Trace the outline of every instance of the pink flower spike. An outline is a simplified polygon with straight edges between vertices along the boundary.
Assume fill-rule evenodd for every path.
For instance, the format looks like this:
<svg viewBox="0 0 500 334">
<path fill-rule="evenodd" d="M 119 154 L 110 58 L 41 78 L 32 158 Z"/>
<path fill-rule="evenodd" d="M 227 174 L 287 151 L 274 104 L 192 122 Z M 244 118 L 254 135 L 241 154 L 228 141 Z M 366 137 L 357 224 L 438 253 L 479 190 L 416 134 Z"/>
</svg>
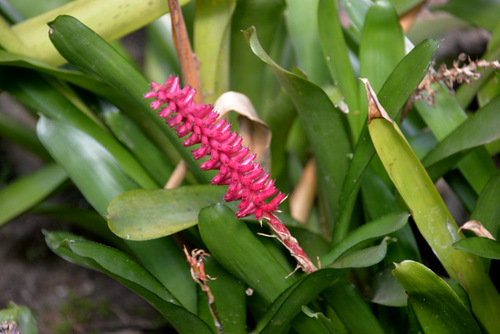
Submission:
<svg viewBox="0 0 500 334">
<path fill-rule="evenodd" d="M 263 170 L 255 160 L 255 155 L 251 153 L 248 148 L 242 146 L 242 138 L 236 133 L 231 130 L 231 125 L 217 114 L 211 105 L 201 104 L 197 105 L 193 100 L 196 91 L 188 86 L 181 89 L 178 77 L 171 76 L 163 86 L 156 83 L 151 83 L 151 91 L 145 94 L 143 98 L 155 98 L 150 107 L 155 110 L 162 108 L 158 114 L 169 126 L 175 130 L 179 138 L 190 135 L 183 143 L 186 147 L 200 143 L 200 147 L 192 151 L 195 161 L 210 155 L 210 158 L 200 165 L 202 170 L 218 169 L 219 173 L 212 179 L 212 184 L 229 185 L 228 189 L 224 197 L 226 201 L 242 200 L 235 215 L 240 218 L 254 214 L 257 220 L 266 219 L 276 236 L 297 260 L 298 266 L 308 273 L 315 271 L 315 267 L 284 225 L 275 214 L 278 210 L 279 204 L 286 198 L 285 194 L 279 192 L 269 174 Z"/>
</svg>

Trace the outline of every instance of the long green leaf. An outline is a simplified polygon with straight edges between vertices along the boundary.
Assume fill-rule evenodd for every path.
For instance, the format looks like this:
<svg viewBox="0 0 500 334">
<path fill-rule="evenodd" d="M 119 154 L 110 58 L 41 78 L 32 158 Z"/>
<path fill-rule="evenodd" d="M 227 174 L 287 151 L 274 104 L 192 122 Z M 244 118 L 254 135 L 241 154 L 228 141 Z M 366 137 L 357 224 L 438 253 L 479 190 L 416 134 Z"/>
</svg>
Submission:
<svg viewBox="0 0 500 334">
<path fill-rule="evenodd" d="M 218 0 L 216 1 L 202 1 L 196 2 L 196 8 L 194 24 L 194 51 L 201 62 L 200 73 L 204 98 L 207 103 L 214 103 L 217 98 L 223 93 L 229 90 L 229 65 L 231 29 L 231 19 L 236 6 L 236 0 Z"/>
<path fill-rule="evenodd" d="M 349 113 L 355 113 L 359 110 L 358 87 L 352 66 L 349 59 L 349 54 L 342 30 L 338 9 L 338 2 L 330 0 L 320 0 L 318 7 L 318 27 L 321 44 L 332 79 L 339 87 L 349 108 Z"/>
<path fill-rule="evenodd" d="M 202 173 L 188 151 L 182 145 L 177 137 L 149 107 L 149 102 L 141 97 L 150 90 L 148 82 L 139 72 L 108 43 L 94 32 L 73 17 L 65 16 L 60 16 L 49 24 L 51 28 L 50 38 L 60 53 L 74 65 L 78 68 L 104 81 L 117 90 L 121 95 L 121 101 L 112 101 L 143 129 L 146 134 L 151 138 L 160 149 L 170 146 L 164 143 L 168 140 L 177 150 L 198 180 L 203 182 L 207 181 L 206 175 Z"/>
<path fill-rule="evenodd" d="M 64 14 L 73 16 L 84 22 L 107 40 L 112 41 L 124 36 L 146 25 L 162 15 L 168 12 L 168 7 L 164 0 L 153 0 L 146 2 L 138 2 L 134 0 L 109 0 L 104 2 L 96 0 L 90 1 L 74 1 L 53 10 L 24 21 L 12 27 L 13 32 L 15 33 L 24 45 L 29 46 L 25 54 L 32 55 L 36 55 L 40 59 L 51 64 L 60 65 L 64 63 L 64 59 L 60 55 L 53 47 L 48 38 L 46 24 L 60 15 Z M 185 0 L 180 0 L 182 4 L 189 2 Z M 114 14 L 110 18 L 110 13 Z"/>
<path fill-rule="evenodd" d="M 311 82 L 283 69 L 274 62 L 260 45 L 254 27 L 244 32 L 254 53 L 270 66 L 274 74 L 293 101 L 297 109 L 308 138 L 312 145 L 315 153 L 316 165 L 318 172 L 318 182 L 320 189 L 320 198 L 326 203 L 327 217 L 328 221 L 336 220 L 339 214 L 340 189 L 344 181 L 344 177 L 350 162 L 349 155 L 351 151 L 350 142 L 344 124 L 344 118 L 342 113 L 334 107 L 328 97 L 323 90 Z"/>
<path fill-rule="evenodd" d="M 472 213 L 470 219 L 479 221 L 494 237 L 498 237 L 499 233 L 498 232 L 500 228 L 500 207 L 498 204 L 498 198 L 500 198 L 500 172 L 498 172 L 493 176 L 492 176 L 484 188 L 479 197 Z"/>
<path fill-rule="evenodd" d="M 405 261 L 396 265 L 396 269 L 392 272 L 396 278 L 403 286 L 408 294 L 410 302 L 425 333 L 461 333 L 465 334 L 474 333 L 482 333 L 473 316 L 454 292 L 446 283 L 429 269 L 423 265 L 412 261 Z"/>
<path fill-rule="evenodd" d="M 234 212 L 224 205 L 218 204 L 200 210 L 199 219 L 199 227 L 202 238 L 211 253 L 224 268 L 243 281 L 260 294 L 268 305 L 294 282 L 293 276 L 287 279 L 290 268 L 284 268 L 263 245 L 254 234 L 248 228 L 243 221 L 236 219 Z"/>
<path fill-rule="evenodd" d="M 392 240 L 388 237 L 385 237 L 379 245 L 353 251 L 342 257 L 329 266 L 333 268 L 359 268 L 368 267 L 376 264 L 382 261 L 386 255 L 388 242 Z"/>
<path fill-rule="evenodd" d="M 373 88 L 377 93 L 382 88 L 386 80 L 405 54 L 405 47 L 404 36 L 397 13 L 391 4 L 387 2 L 379 1 L 370 6 L 366 15 L 361 37 L 359 53 L 360 65 L 360 77 L 369 79 Z M 353 112 L 349 114 L 350 118 L 350 123 L 353 129 L 353 138 L 357 140 L 366 121 L 368 112 L 366 100 L 364 97 L 364 89 L 363 85 L 359 85 L 359 113 Z"/>
<path fill-rule="evenodd" d="M 500 243 L 494 240 L 482 237 L 474 237 L 461 240 L 453 244 L 454 248 L 482 257 L 489 259 L 493 259 L 500 260 Z"/>
<path fill-rule="evenodd" d="M 420 232 L 429 244 L 449 275 L 461 283 L 469 293 L 475 316 L 479 318 L 485 327 L 490 329 L 497 328 L 499 324 L 493 315 L 496 312 L 500 312 L 500 296 L 489 278 L 484 272 L 479 258 L 454 249 L 450 246 L 463 237 L 458 233 L 458 228 L 447 208 L 421 163 L 411 149 L 396 125 L 392 123 L 390 119 L 376 118 L 376 112 L 384 113 L 376 103 L 376 97 L 367 83 L 367 93 L 372 102 L 372 116 L 369 125 L 370 135 L 379 156 L 393 182 L 410 210 Z M 407 171 L 412 171 L 411 175 Z"/>
<path fill-rule="evenodd" d="M 68 175 L 58 164 L 51 164 L 29 175 L 19 179 L 11 183 L 0 191 L 0 227 L 24 212 L 47 197 L 67 179 Z"/>
<path fill-rule="evenodd" d="M 408 99 L 425 76 L 433 56 L 438 46 L 438 42 L 429 40 L 425 40 L 415 47 L 409 54 L 405 56 L 391 74 L 380 91 L 378 96 L 381 96 L 380 102 L 388 112 L 391 117 L 396 117 Z M 352 214 L 359 189 L 362 183 L 361 179 L 375 152 L 373 145 L 370 139 L 367 127 L 365 127 L 358 141 L 350 167 L 344 183 L 342 187 L 341 208 L 341 214 L 338 225 L 335 229 L 332 239 L 333 244 L 343 239 L 348 232 Z"/>
<path fill-rule="evenodd" d="M 367 241 L 371 241 L 377 238 L 391 233 L 403 227 L 407 223 L 408 217 L 408 213 L 404 212 L 399 213 L 395 213 L 387 215 L 376 220 L 363 225 L 350 233 L 340 242 L 335 245 L 328 253 L 321 258 L 321 262 L 323 266 L 327 266 L 337 260 L 350 249 L 362 242 Z"/>
<path fill-rule="evenodd" d="M 93 242 L 87 241 L 66 233 L 61 234 L 49 232 L 45 232 L 46 240 L 48 246 L 57 254 L 65 257 L 69 257 L 77 263 L 101 272 L 115 279 L 133 291 L 137 293 L 152 305 L 181 333 L 213 333 L 208 326 L 199 318 L 182 307 L 172 294 L 144 268 L 127 255 L 113 248 Z"/>
<path fill-rule="evenodd" d="M 110 202 L 107 215 L 109 228 L 117 235 L 128 240 L 145 240 L 163 237 L 183 230 L 198 223 L 198 212 L 204 207 L 215 203 L 221 199 L 227 187 L 217 187 L 206 185 L 197 186 L 189 186 L 168 190 L 161 189 L 149 190 L 139 189 L 126 192 L 116 197 Z"/>
</svg>

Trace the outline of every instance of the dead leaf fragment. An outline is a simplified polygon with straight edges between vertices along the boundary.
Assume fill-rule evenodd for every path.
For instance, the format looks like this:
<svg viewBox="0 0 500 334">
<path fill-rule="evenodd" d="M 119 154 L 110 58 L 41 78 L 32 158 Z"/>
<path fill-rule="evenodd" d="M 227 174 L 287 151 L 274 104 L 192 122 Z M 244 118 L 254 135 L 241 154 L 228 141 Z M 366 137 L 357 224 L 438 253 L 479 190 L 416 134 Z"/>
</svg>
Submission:
<svg viewBox="0 0 500 334">
<path fill-rule="evenodd" d="M 368 124 L 374 119 L 379 118 L 383 118 L 393 123 L 394 122 L 389 116 L 385 110 L 379 102 L 377 96 L 373 90 L 370 84 L 368 79 L 364 78 L 359 78 L 365 86 L 368 102 Z"/>
<path fill-rule="evenodd" d="M 298 222 L 302 224 L 306 223 L 314 203 L 315 195 L 316 194 L 317 180 L 315 164 L 314 159 L 309 160 L 309 161 L 304 169 L 303 173 L 299 182 L 290 196 L 290 201 L 289 199 L 291 216 Z"/>
<path fill-rule="evenodd" d="M 249 98 L 244 94 L 232 91 L 228 91 L 220 96 L 214 104 L 214 108 L 222 117 L 232 110 L 239 114 L 238 120 L 239 132 L 243 139 L 242 145 L 249 148 L 256 156 L 256 161 L 266 170 L 270 170 L 270 153 L 269 149 L 271 141 L 271 133 L 269 128 L 265 122 L 260 119 Z"/>
<path fill-rule="evenodd" d="M 480 222 L 475 220 L 472 220 L 467 222 L 459 228 L 459 231 L 464 230 L 468 230 L 474 232 L 477 236 L 482 237 L 488 238 L 494 240 L 496 240 L 492 235 Z"/>
</svg>

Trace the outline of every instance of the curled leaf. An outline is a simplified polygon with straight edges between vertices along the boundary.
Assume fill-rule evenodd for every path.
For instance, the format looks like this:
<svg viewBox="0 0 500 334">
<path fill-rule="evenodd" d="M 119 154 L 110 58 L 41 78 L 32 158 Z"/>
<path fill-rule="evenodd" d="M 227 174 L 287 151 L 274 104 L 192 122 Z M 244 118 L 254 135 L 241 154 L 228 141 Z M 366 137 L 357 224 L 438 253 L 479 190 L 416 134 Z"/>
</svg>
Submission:
<svg viewBox="0 0 500 334">
<path fill-rule="evenodd" d="M 481 223 L 481 222 L 474 220 L 472 220 L 467 222 L 459 228 L 459 231 L 466 230 L 468 230 L 474 232 L 477 236 L 482 237 L 488 238 L 494 240 L 496 240 L 492 235 Z"/>
<path fill-rule="evenodd" d="M 243 145 L 249 148 L 256 156 L 256 161 L 266 170 L 270 170 L 270 153 L 269 149 L 271 141 L 271 133 L 269 128 L 265 122 L 260 119 L 249 98 L 244 94 L 232 91 L 228 91 L 220 96 L 214 104 L 214 108 L 222 117 L 231 111 L 234 111 L 239 114 L 238 118 L 239 132 L 243 139 Z"/>
<path fill-rule="evenodd" d="M 377 96 L 371 86 L 368 79 L 364 78 L 359 78 L 365 86 L 368 102 L 368 124 L 372 120 L 378 118 L 383 118 L 392 123 L 395 123 L 389 116 L 385 110 L 379 102 Z"/>
</svg>

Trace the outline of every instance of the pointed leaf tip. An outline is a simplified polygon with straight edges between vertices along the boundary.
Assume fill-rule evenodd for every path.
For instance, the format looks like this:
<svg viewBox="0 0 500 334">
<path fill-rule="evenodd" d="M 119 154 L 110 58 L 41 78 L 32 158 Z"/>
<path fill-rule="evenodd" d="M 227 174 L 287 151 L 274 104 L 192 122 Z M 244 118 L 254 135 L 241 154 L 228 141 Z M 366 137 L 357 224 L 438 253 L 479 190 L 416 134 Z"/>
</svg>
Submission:
<svg viewBox="0 0 500 334">
<path fill-rule="evenodd" d="M 385 110 L 379 102 L 377 97 L 370 84 L 368 79 L 364 78 L 359 78 L 365 86 L 368 102 L 368 124 L 374 119 L 379 118 L 383 118 L 393 123 L 394 122 L 389 116 Z"/>
</svg>

